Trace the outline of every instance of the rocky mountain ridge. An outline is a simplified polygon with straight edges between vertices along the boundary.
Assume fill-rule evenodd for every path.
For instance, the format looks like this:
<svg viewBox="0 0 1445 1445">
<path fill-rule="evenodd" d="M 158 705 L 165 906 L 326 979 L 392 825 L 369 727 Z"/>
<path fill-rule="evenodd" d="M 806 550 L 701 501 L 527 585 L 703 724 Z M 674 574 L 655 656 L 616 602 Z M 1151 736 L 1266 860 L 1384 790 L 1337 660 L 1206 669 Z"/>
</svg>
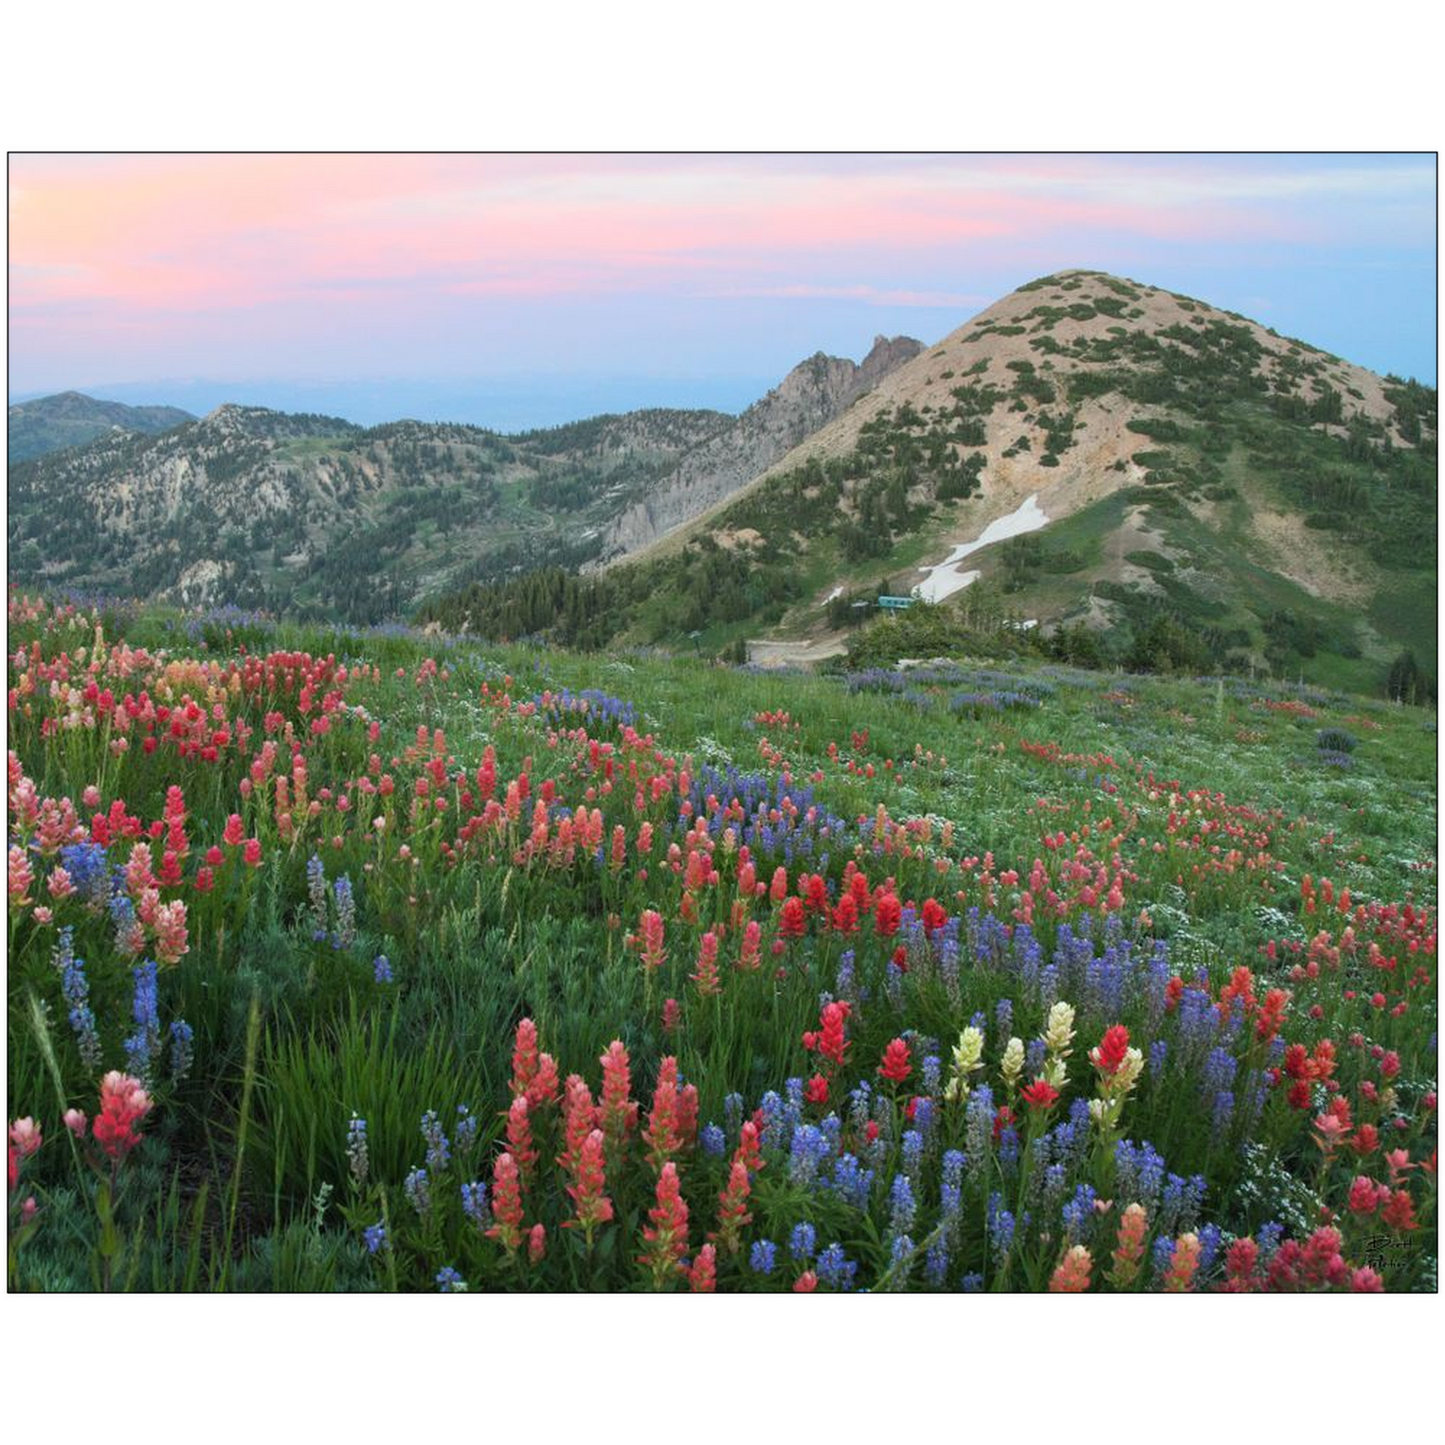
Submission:
<svg viewBox="0 0 1445 1445">
<path fill-rule="evenodd" d="M 625 511 L 605 531 L 599 561 L 604 563 L 643 548 L 726 500 L 847 409 L 923 350 L 922 343 L 907 337 L 879 337 L 861 363 L 817 353 L 794 368 L 777 387 L 744 411 L 729 428 L 683 457 L 676 470 Z"/>
<path fill-rule="evenodd" d="M 507 436 L 472 426 L 402 421 L 367 429 L 338 418 L 229 404 L 156 436 L 111 429 L 86 445 L 12 464 L 9 473 L 11 573 L 13 579 L 161 597 L 190 606 L 228 602 L 370 621 L 404 611 L 437 590 L 506 577 L 549 562 L 580 567 L 646 542 L 749 481 L 758 470 L 835 415 L 920 349 L 917 341 L 880 338 L 862 363 L 817 354 L 793 370 L 779 386 L 739 417 L 703 410 L 646 409 Z"/>
</svg>

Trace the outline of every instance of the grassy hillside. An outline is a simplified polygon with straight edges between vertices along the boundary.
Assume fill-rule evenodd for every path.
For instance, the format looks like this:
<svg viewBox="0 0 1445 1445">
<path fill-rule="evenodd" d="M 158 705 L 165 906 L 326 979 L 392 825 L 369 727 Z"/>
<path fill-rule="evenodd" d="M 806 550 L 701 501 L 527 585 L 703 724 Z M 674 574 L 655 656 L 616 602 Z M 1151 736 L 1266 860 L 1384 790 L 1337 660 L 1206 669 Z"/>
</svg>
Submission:
<svg viewBox="0 0 1445 1445">
<path fill-rule="evenodd" d="M 1069 1283 L 1097 1291 L 1436 1288 L 1435 714 L 1320 689 L 1229 679 L 1194 682 L 977 662 L 836 676 L 763 674 L 635 649 L 588 655 L 381 629 L 216 619 L 132 607 L 80 612 L 11 596 L 9 1114 L 35 1121 L 14 1161 L 35 1214 L 11 1221 L 11 1289 L 234 1290 L 1043 1289 Z M 110 1069 L 145 1081 L 144 1109 L 112 1079 Z M 60 1118 L 84 1110 L 73 1142 Z"/>
</svg>

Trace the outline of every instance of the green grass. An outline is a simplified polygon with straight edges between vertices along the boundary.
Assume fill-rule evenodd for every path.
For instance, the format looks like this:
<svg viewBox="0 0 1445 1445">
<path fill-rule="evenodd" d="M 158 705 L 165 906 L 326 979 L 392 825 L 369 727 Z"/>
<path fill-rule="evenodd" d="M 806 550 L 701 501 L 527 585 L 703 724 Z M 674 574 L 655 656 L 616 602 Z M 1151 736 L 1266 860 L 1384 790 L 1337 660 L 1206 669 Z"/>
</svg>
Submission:
<svg viewBox="0 0 1445 1445">
<path fill-rule="evenodd" d="M 506 1129 L 515 1028 L 530 1017 L 559 1071 L 600 1089 L 599 1058 L 615 1038 L 626 1046 L 645 1124 L 664 1057 L 698 1090 L 699 1123 L 723 1122 L 734 1091 L 747 1107 L 824 1067 L 801 1041 L 817 1025 L 820 995 L 840 992 L 844 948 L 856 953 L 849 1055 L 814 1123 L 866 1079 L 888 1131 L 865 1208 L 790 1181 L 789 1153 L 772 1145 L 753 1183 L 748 1239 L 782 1240 L 805 1218 L 860 1266 L 859 1285 L 889 1283 L 888 1187 L 900 1164 L 901 1104 L 878 1080 L 878 1059 L 895 1036 L 943 1062 L 975 1012 L 988 1020 L 984 1079 L 1002 1093 L 998 1005 L 1009 999 L 1011 1032 L 1026 1041 L 1040 1033 L 1048 1001 L 1009 966 L 972 955 L 954 983 L 917 940 L 907 975 L 887 974 L 895 939 L 840 935 L 810 917 L 802 940 L 786 942 L 772 900 L 750 902 L 766 964 L 738 971 L 737 843 L 718 828 L 712 859 L 719 883 L 684 881 L 692 816 L 680 817 L 680 775 L 710 767 L 791 779 L 844 828 L 788 859 L 778 843 L 752 839 L 761 885 L 783 866 L 793 893 L 816 870 L 840 898 L 849 862 L 878 890 L 964 918 L 974 906 L 1012 924 L 1029 888 L 1045 959 L 1065 941 L 1042 899 L 1054 889 L 1073 930 L 1106 926 L 1081 889 L 1101 866 L 1124 893 L 1115 926 L 1138 958 L 1165 947 L 1171 969 L 1216 991 L 1244 964 L 1264 988 L 1288 987 L 1287 1040 L 1334 1039 L 1356 1119 L 1386 1117 L 1360 1090 L 1375 1065 L 1344 1042 L 1356 1030 L 1398 1053 L 1401 1146 L 1428 1156 L 1435 1125 L 1417 1104 L 1434 1079 L 1434 994 L 1382 973 L 1375 985 L 1410 1002 L 1398 1017 L 1361 998 L 1356 959 L 1313 984 L 1289 977 L 1290 945 L 1341 934 L 1343 919 L 1301 906 L 1305 876 L 1370 904 L 1434 908 L 1435 716 L 1420 709 L 1259 681 L 1138 678 L 1023 663 L 958 663 L 943 674 L 890 674 L 857 691 L 842 676 L 755 673 L 646 649 L 599 654 L 286 624 L 259 649 L 304 650 L 356 669 L 326 734 L 296 729 L 318 815 L 289 840 L 277 824 L 272 788 L 240 793 L 249 761 L 181 759 L 170 744 L 112 755 L 86 726 L 41 732 L 49 691 L 16 715 L 11 744 L 41 797 L 79 796 L 90 783 L 146 821 L 159 816 L 171 785 L 184 789 L 188 880 L 234 810 L 264 850 L 254 874 L 231 855 L 211 892 L 165 889 L 189 905 L 190 954 L 159 977 L 161 1023 L 183 1016 L 196 1033 L 193 1071 L 179 1082 L 158 1062 L 144 1143 L 119 1173 L 109 1233 L 98 1214 L 103 1194 L 58 1124 L 60 1102 L 94 1111 L 97 1072 L 81 1060 L 51 956 L 57 934 L 27 907 L 11 911 L 9 1110 L 43 1120 L 47 1144 L 24 1168 L 45 1212 L 11 1263 L 12 1288 L 429 1289 L 444 1264 L 486 1288 L 639 1289 L 652 1277 L 636 1263 L 657 1179 L 640 1140 L 607 1162 L 614 1218 L 586 1248 L 553 1161 L 564 1147 L 555 1109 L 537 1106 L 538 1177 L 524 1187 L 527 1225 L 546 1224 L 545 1260 L 529 1267 L 462 1215 L 460 1185 L 492 1176 Z M 1321 1169 L 1309 1119 L 1274 1092 L 1257 1122 L 1221 1143 L 1201 1121 L 1197 1062 L 1181 1054 L 1175 1072 L 1142 1077 L 1123 1114 L 1124 1136 L 1157 1146 L 1173 1170 L 1206 1176 L 1205 1219 L 1233 1236 L 1273 1218 L 1306 1234 L 1322 1202 L 1340 1210 L 1356 1163 Z M 1023 1204 L 1028 1182 L 992 1153 L 953 1246 L 951 1284 L 968 1269 L 998 1288 L 1042 1288 L 1058 1258 L 1057 1241 L 1026 1225 L 1017 1255 L 999 1265 L 982 1226 L 988 1191 Z M 107 1068 L 125 1067 L 133 980 L 109 919 L 74 900 L 57 905 L 84 963 Z M 497 846 L 466 845 L 459 830 L 483 805 L 417 806 L 440 729 L 443 772 L 470 790 L 491 747 L 499 801 L 525 770 L 531 795 Z M 1095 1089 L 1087 1053 L 1109 1023 L 1124 1022 L 1141 1048 L 1159 1036 L 1181 1050 L 1176 1017 L 1152 1017 L 1137 996 L 1102 1004 L 1081 977 L 1068 985 L 1080 1014 L 1065 1103 Z M 599 808 L 603 860 L 526 855 L 545 783 L 567 809 Z M 688 1143 L 675 1151 L 691 1213 L 691 1249 L 714 1229 L 736 1127 L 721 1157 Z M 594 688 L 633 705 L 638 739 L 580 712 L 553 726 L 526 706 L 535 694 Z M 355 941 L 318 940 L 306 873 L 315 852 L 330 886 L 345 873 L 356 891 Z M 968 1142 L 964 1109 L 940 1100 L 939 1132 L 920 1175 L 917 1244 L 936 1226 L 940 1150 Z M 158 610 L 106 622 L 108 637 L 186 657 L 185 617 Z M 92 641 L 95 621 L 13 621 L 18 648 L 35 638 L 48 658 Z M 296 696 L 225 695 L 223 709 L 263 732 L 266 711 L 298 724 Z M 1429 1288 L 1435 1264 L 1424 1230 L 1386 1279 L 1393 1289 Z M 665 919 L 667 961 L 651 974 L 626 939 L 654 907 Z M 720 996 L 705 996 L 694 980 L 703 928 L 722 925 Z M 1071 1178 L 1114 1198 L 1113 1146 L 1102 1134 Z M 793 1276 L 758 1277 L 724 1250 L 717 1267 L 723 1288 L 788 1287 Z M 1322 762 L 1315 735 L 1334 726 L 1359 739 L 1348 768 Z M 454 1156 L 429 1167 L 419 1124 L 435 1109 Z M 351 1114 L 368 1119 L 369 1170 L 360 1178 L 347 1148 Z M 428 1166 L 434 1206 L 418 1215 L 405 1181 Z M 999 709 L 963 698 L 1024 692 L 1040 703 Z M 361 1231 L 384 1221 L 393 1247 L 369 1255 Z M 1412 1175 L 1418 1218 L 1429 1223 L 1434 1194 Z M 616 869 L 606 859 L 614 826 L 622 827 L 627 857 Z M 1259 1065 L 1247 1030 L 1235 1044 L 1243 1068 Z M 649 856 L 637 853 L 641 820 L 657 830 Z M 457 1128 L 459 1104 L 478 1120 L 471 1142 Z M 379 983 L 372 961 L 384 952 L 394 978 Z M 386 773 L 394 795 L 361 789 Z M 1096 1283 L 1111 1243 L 1096 1239 Z M 50 1009 L 36 1030 L 29 995 Z M 341 927 L 329 900 L 322 929 Z"/>
</svg>

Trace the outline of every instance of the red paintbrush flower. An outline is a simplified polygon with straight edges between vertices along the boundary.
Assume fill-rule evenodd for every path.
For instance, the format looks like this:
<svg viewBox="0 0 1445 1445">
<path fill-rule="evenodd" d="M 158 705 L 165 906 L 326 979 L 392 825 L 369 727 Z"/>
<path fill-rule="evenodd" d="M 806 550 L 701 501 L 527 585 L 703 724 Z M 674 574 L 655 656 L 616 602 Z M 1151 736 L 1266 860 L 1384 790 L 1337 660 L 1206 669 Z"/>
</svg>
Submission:
<svg viewBox="0 0 1445 1445">
<path fill-rule="evenodd" d="M 92 1122 L 93 1135 L 105 1153 L 113 1159 L 120 1160 L 141 1141 L 136 1127 L 153 1106 L 149 1095 L 139 1080 L 113 1070 L 102 1079 L 99 1111 Z"/>
<path fill-rule="evenodd" d="M 897 933 L 901 920 L 901 904 L 895 895 L 888 893 L 878 898 L 875 907 L 875 933 L 881 937 L 889 937 Z"/>
<path fill-rule="evenodd" d="M 821 1030 L 815 1037 L 815 1045 L 819 1053 L 835 1066 L 842 1066 L 849 1046 L 845 1036 L 846 1021 L 851 1007 L 845 1002 L 834 1001 L 824 1006 L 820 1015 Z"/>
<path fill-rule="evenodd" d="M 1419 1228 L 1414 1216 L 1412 1197 L 1406 1189 L 1398 1189 L 1391 1193 L 1381 1213 L 1381 1218 L 1390 1228 L 1402 1231 L 1410 1231 Z"/>
<path fill-rule="evenodd" d="M 846 935 L 856 933 L 858 926 L 858 911 L 857 906 L 851 894 L 844 894 L 839 903 L 832 911 L 831 925 L 834 931 Z"/>
<path fill-rule="evenodd" d="M 581 1227 L 590 1248 L 593 1233 L 597 1226 L 613 1219 L 613 1205 L 605 1190 L 605 1139 L 601 1130 L 593 1130 L 582 1144 L 578 1156 L 574 1183 L 567 1186 L 566 1191 L 575 1203 L 576 1219 L 564 1221 L 563 1227 Z"/>
<path fill-rule="evenodd" d="M 527 1097 L 523 1095 L 514 1099 L 508 1114 L 507 1130 L 508 1148 L 524 1177 L 529 1177 L 539 1155 L 534 1146 Z"/>
<path fill-rule="evenodd" d="M 800 938 L 806 930 L 806 919 L 802 900 L 796 897 L 789 897 L 784 902 L 781 910 L 778 931 L 781 938 Z"/>
<path fill-rule="evenodd" d="M 631 1098 L 630 1064 L 627 1049 L 615 1039 L 601 1059 L 603 1083 L 599 1119 L 610 1147 L 617 1149 L 637 1127 L 639 1104 Z"/>
<path fill-rule="evenodd" d="M 895 1038 L 887 1045 L 878 1072 L 884 1078 L 895 1083 L 904 1083 L 911 1073 L 911 1054 L 907 1043 L 901 1038 Z"/>
<path fill-rule="evenodd" d="M 691 978 L 697 986 L 699 994 L 705 997 L 720 994 L 721 986 L 717 966 L 719 939 L 717 932 L 710 930 L 703 934 L 700 943 L 696 969 Z"/>
<path fill-rule="evenodd" d="M 1348 1204 L 1350 1211 L 1357 1216 L 1366 1216 L 1373 1215 L 1382 1203 L 1389 1199 L 1390 1191 L 1386 1186 L 1378 1185 L 1366 1176 L 1357 1176 L 1352 1182 L 1349 1193 Z"/>
<path fill-rule="evenodd" d="M 751 1185 L 747 1164 L 740 1149 L 731 1164 L 727 1187 L 719 1195 L 719 1227 L 713 1237 L 731 1253 L 735 1253 L 740 1246 L 741 1231 L 752 1218 L 747 1206 Z"/>
<path fill-rule="evenodd" d="M 1129 1046 L 1129 1033 L 1125 1026 L 1116 1023 L 1107 1029 L 1100 1044 L 1091 1051 L 1090 1057 L 1099 1073 L 1106 1078 L 1112 1078 L 1123 1063 Z"/>
<path fill-rule="evenodd" d="M 649 1212 L 650 1227 L 644 1227 L 643 1236 L 647 1246 L 639 1261 L 648 1268 L 655 1288 L 660 1288 L 674 1278 L 681 1268 L 680 1261 L 687 1248 L 688 1214 L 687 1205 L 682 1198 L 675 1164 L 669 1161 L 663 1165 L 656 1187 L 656 1204 Z"/>
<path fill-rule="evenodd" d="M 689 1287 L 692 1292 L 710 1293 L 716 1291 L 716 1249 L 711 1243 L 702 1246 L 692 1266 L 688 1272 Z"/>
<path fill-rule="evenodd" d="M 515 1252 L 523 1239 L 522 1226 L 523 1214 L 520 1177 L 516 1161 L 510 1153 L 502 1152 L 495 1162 L 493 1172 L 492 1213 L 495 1222 L 486 1232 L 489 1237 L 498 1239 L 510 1252 Z"/>
<path fill-rule="evenodd" d="M 660 914 L 655 910 L 646 910 L 642 915 L 639 929 L 640 951 L 644 966 L 650 970 L 659 968 L 667 958 L 663 945 L 664 939 L 664 923 Z"/>
<path fill-rule="evenodd" d="M 1058 1091 L 1044 1077 L 1039 1077 L 1031 1084 L 1021 1090 L 1020 1098 L 1034 1110 L 1048 1110 L 1057 1102 L 1060 1096 Z"/>
<path fill-rule="evenodd" d="M 526 1094 L 536 1075 L 539 1061 L 538 1034 L 535 1024 L 530 1018 L 524 1018 L 517 1024 L 512 1062 L 512 1076 L 510 1090 L 514 1098 Z"/>
<path fill-rule="evenodd" d="M 647 1128 L 642 1135 L 649 1148 L 649 1161 L 659 1171 L 669 1158 L 681 1148 L 684 1140 L 684 1125 L 680 1116 L 678 1078 L 676 1059 L 670 1056 L 662 1060 Z"/>
</svg>

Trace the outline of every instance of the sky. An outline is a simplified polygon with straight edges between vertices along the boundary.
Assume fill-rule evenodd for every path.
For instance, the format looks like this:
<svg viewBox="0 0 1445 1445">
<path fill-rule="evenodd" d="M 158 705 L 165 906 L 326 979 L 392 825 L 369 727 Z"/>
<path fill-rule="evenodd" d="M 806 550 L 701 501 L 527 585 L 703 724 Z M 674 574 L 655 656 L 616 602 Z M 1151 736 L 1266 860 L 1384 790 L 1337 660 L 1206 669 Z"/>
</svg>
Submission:
<svg viewBox="0 0 1445 1445">
<path fill-rule="evenodd" d="M 879 333 L 936 341 L 1021 283 L 1070 266 L 1105 270 L 1198 297 L 1379 371 L 1436 382 L 1436 164 L 1433 155 L 11 155 L 9 166 L 9 392 L 12 400 L 66 389 L 203 411 L 225 400 L 329 412 L 367 423 L 407 416 L 516 428 L 642 405 L 744 407 L 814 351 L 861 358 Z"/>
</svg>

